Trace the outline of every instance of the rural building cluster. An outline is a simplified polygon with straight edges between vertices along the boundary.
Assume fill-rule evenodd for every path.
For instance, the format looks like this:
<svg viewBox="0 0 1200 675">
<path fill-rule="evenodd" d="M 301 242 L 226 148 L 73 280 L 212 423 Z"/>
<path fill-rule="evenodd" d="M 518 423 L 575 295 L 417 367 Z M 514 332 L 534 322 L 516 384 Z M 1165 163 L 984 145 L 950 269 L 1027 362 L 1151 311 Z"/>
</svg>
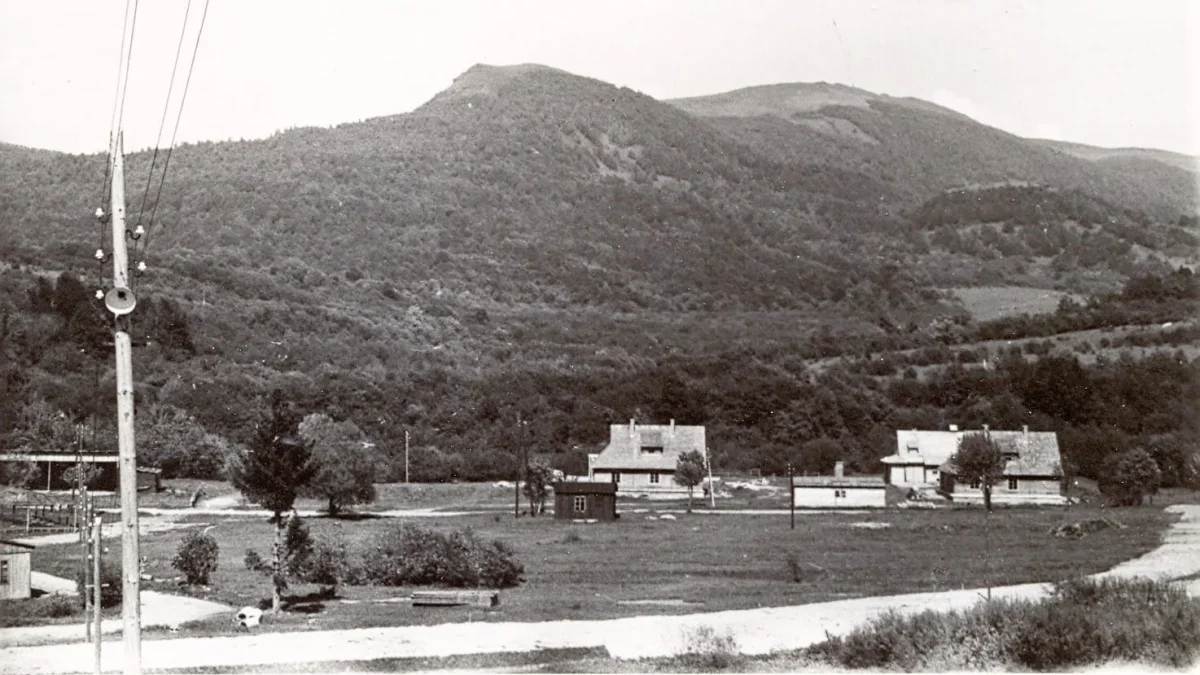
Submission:
<svg viewBox="0 0 1200 675">
<path fill-rule="evenodd" d="M 977 505 L 984 502 L 984 486 L 981 478 L 966 475 L 954 461 L 963 439 L 974 436 L 988 439 L 1000 454 L 1000 465 L 992 481 L 992 502 L 997 505 L 1060 505 L 1067 502 L 1061 456 L 1055 432 L 1030 431 L 1027 426 L 1020 430 L 961 430 L 952 425 L 948 430 L 896 430 L 896 452 L 881 459 L 884 469 L 883 475 L 846 475 L 844 461 L 836 461 L 831 475 L 807 475 L 790 477 L 793 505 L 798 508 L 858 509 L 900 506 L 914 502 Z M 602 451 L 588 456 L 588 474 L 554 483 L 556 513 L 559 518 L 611 520 L 615 514 L 615 496 L 654 499 L 672 499 L 686 495 L 689 489 L 674 477 L 682 454 L 696 450 L 710 469 L 704 427 L 675 424 L 639 424 L 632 419 L 628 424 L 611 424 L 609 441 Z M 705 478 L 703 491 L 719 490 L 719 479 Z"/>
</svg>

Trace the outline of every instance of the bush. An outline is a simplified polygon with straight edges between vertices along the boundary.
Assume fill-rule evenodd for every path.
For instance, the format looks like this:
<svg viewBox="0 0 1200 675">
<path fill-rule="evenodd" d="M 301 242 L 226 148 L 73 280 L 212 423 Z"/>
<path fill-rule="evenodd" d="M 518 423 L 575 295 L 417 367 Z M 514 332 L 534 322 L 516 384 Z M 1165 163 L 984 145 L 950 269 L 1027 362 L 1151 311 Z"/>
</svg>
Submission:
<svg viewBox="0 0 1200 675">
<path fill-rule="evenodd" d="M 184 537 L 172 561 L 172 565 L 175 569 L 184 574 L 186 581 L 189 585 L 208 585 L 210 574 L 217 569 L 218 561 L 219 547 L 215 538 L 206 533 L 191 532 Z"/>
<path fill-rule="evenodd" d="M 1184 590 L 1164 582 L 1141 578 L 1127 580 L 1109 579 L 1080 579 L 1057 584 L 1049 599 L 1033 608 L 1013 646 L 1013 654 L 1022 666 L 1036 670 L 1063 669 L 1114 661 L 1145 662 L 1179 668 L 1192 664 L 1200 650 L 1200 601 L 1189 599 Z"/>
<path fill-rule="evenodd" d="M 297 580 L 302 582 L 322 585 L 335 590 L 342 581 L 350 582 L 349 565 L 348 557 L 345 545 L 340 542 L 335 543 L 322 540 L 318 540 L 312 545 L 309 554 L 295 564 L 294 575 Z"/>
<path fill-rule="evenodd" d="M 524 570 L 509 547 L 500 541 L 483 542 L 469 529 L 453 532 L 448 535 L 407 523 L 396 529 L 379 535 L 371 543 L 363 557 L 361 574 L 351 572 L 371 583 L 390 586 L 413 585 L 441 585 L 453 587 L 477 587 L 500 588 L 514 586 L 521 581 Z"/>
<path fill-rule="evenodd" d="M 42 597 L 23 599 L 0 600 L 0 628 L 30 625 L 44 623 L 44 619 L 60 618 L 77 615 L 83 610 L 79 597 L 64 595 L 48 595 Z"/>
<path fill-rule="evenodd" d="M 120 606 L 122 597 L 122 562 L 119 554 L 101 557 L 101 607 L 106 608 Z M 76 575 L 76 584 L 79 595 L 76 600 L 82 604 L 84 592 L 88 594 L 88 599 L 93 598 L 91 589 L 84 589 L 84 574 L 81 569 Z"/>
<path fill-rule="evenodd" d="M 696 669 L 702 671 L 712 671 L 727 670 L 739 665 L 746 660 L 740 653 L 736 640 L 733 635 L 727 632 L 719 634 L 711 627 L 702 625 L 685 632 L 683 649 L 676 657 L 679 664 L 689 669 Z"/>
<path fill-rule="evenodd" d="M 844 637 L 834 637 L 805 651 L 805 655 L 853 668 L 920 670 L 974 670 L 978 669 L 1067 670 L 1116 661 L 1150 663 L 1178 668 L 1192 664 L 1200 650 L 1200 601 L 1189 599 L 1184 591 L 1165 582 L 1139 578 L 1130 580 L 1108 579 L 1083 579 L 1058 583 L 1048 597 L 1039 601 L 999 601 L 984 603 L 964 612 L 925 612 L 909 616 L 890 611 Z"/>
</svg>

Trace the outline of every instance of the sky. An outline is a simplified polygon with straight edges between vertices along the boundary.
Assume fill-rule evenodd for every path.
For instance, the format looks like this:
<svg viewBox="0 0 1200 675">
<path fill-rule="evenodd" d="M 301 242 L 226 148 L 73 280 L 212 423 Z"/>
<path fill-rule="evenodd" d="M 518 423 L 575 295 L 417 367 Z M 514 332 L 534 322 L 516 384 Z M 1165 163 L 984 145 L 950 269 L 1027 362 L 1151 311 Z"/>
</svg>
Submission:
<svg viewBox="0 0 1200 675">
<path fill-rule="evenodd" d="M 660 99 L 713 94 L 748 86 L 786 82 L 837 82 L 884 94 L 924 98 L 1015 134 L 1113 147 L 1152 147 L 1200 156 L 1200 2 L 1189 0 L 835 0 L 210 0 L 178 129 L 178 142 L 259 138 L 296 126 L 325 126 L 411 111 L 451 84 L 454 78 L 474 64 L 539 63 L 630 88 Z M 126 0 L 0 0 L 0 141 L 76 153 L 103 151 L 113 119 Z M 170 141 L 205 0 L 148 0 L 138 5 L 123 120 L 126 151 L 154 147 L 165 117 L 161 146 Z M 183 47 L 175 87 L 169 83 L 181 35 Z"/>
</svg>

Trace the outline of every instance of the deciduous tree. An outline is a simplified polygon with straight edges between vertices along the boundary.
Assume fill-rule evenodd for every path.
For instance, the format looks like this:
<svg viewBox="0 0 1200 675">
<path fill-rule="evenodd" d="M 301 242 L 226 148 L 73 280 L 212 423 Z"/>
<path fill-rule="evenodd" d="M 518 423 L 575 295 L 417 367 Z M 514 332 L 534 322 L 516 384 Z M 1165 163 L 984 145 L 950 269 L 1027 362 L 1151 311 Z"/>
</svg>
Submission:
<svg viewBox="0 0 1200 675">
<path fill-rule="evenodd" d="M 550 484 L 553 480 L 554 472 L 552 468 L 536 463 L 526 467 L 524 478 L 523 491 L 529 501 L 530 507 L 530 515 L 535 516 L 543 512 Z"/>
<path fill-rule="evenodd" d="M 958 450 L 952 458 L 959 479 L 973 482 L 977 481 L 981 484 L 985 508 L 990 512 L 992 507 L 991 498 L 992 487 L 997 479 L 1002 475 L 1005 464 L 1001 450 L 997 445 L 986 433 L 966 434 L 960 439 Z"/>
<path fill-rule="evenodd" d="M 1141 504 L 1145 496 L 1156 493 L 1162 480 L 1162 473 L 1154 459 L 1145 449 L 1139 447 L 1111 456 L 1106 460 L 1104 474 L 1099 483 L 1100 490 L 1116 505 L 1121 506 Z"/>
<path fill-rule="evenodd" d="M 688 491 L 688 513 L 692 512 L 694 488 L 701 483 L 704 477 L 705 461 L 703 456 L 697 449 L 682 453 L 678 458 L 674 478 L 676 483 L 686 487 Z"/>
<path fill-rule="evenodd" d="M 298 427 L 299 435 L 312 449 L 313 456 L 319 467 L 314 477 L 302 490 L 303 495 L 326 499 L 330 515 L 336 515 L 346 506 L 369 503 L 375 499 L 375 479 L 376 453 L 373 446 L 352 421 L 335 422 L 328 414 L 314 413 L 305 417 Z"/>
</svg>

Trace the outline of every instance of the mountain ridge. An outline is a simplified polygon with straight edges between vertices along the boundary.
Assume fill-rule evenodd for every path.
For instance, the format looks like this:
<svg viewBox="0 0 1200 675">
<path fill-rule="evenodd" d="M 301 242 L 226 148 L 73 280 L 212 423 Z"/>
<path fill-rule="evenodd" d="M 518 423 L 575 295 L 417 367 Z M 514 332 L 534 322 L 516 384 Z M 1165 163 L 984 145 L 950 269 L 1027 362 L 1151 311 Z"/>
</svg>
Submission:
<svg viewBox="0 0 1200 675">
<path fill-rule="evenodd" d="M 751 462 L 779 460 L 796 440 L 828 435 L 869 467 L 894 439 L 893 424 L 940 422 L 950 388 L 908 381 L 909 392 L 928 386 L 932 394 L 891 399 L 875 382 L 808 367 L 811 358 L 869 362 L 887 348 L 948 348 L 971 330 L 969 312 L 946 288 L 1002 286 L 1048 289 L 1064 297 L 1105 297 L 1140 278 L 1159 290 L 1180 264 L 1195 266 L 1200 233 L 1192 192 L 1163 181 L 1181 170 L 1137 158 L 1116 158 L 1101 166 L 917 104 L 871 98 L 863 105 L 827 105 L 800 116 L 705 117 L 632 90 L 550 68 L 479 66 L 411 113 L 318 128 L 289 129 L 265 139 L 180 145 L 160 202 L 145 201 L 155 220 L 142 222 L 142 191 L 153 153 L 126 156 L 130 226 L 149 230 L 130 254 L 150 266 L 138 283 L 138 404 L 174 406 L 233 441 L 245 440 L 269 391 L 280 390 L 299 407 L 353 420 L 392 450 L 409 429 L 420 444 L 415 475 L 435 480 L 495 478 L 512 469 L 510 423 L 521 410 L 541 451 L 571 450 L 582 465 L 612 419 L 673 418 L 711 425 L 713 443 Z M 93 296 L 111 273 L 92 256 L 111 236 L 92 214 L 104 201 L 105 158 L 0 146 L 0 391 L 0 426 L 14 419 L 14 406 L 40 397 L 79 420 L 98 408 L 96 390 L 112 391 L 111 356 L 104 344 L 111 318 Z M 963 405 L 950 419 L 1030 421 L 1017 400 L 1007 398 L 990 411 Z M 1137 315 L 1176 320 L 1171 306 Z"/>
</svg>

